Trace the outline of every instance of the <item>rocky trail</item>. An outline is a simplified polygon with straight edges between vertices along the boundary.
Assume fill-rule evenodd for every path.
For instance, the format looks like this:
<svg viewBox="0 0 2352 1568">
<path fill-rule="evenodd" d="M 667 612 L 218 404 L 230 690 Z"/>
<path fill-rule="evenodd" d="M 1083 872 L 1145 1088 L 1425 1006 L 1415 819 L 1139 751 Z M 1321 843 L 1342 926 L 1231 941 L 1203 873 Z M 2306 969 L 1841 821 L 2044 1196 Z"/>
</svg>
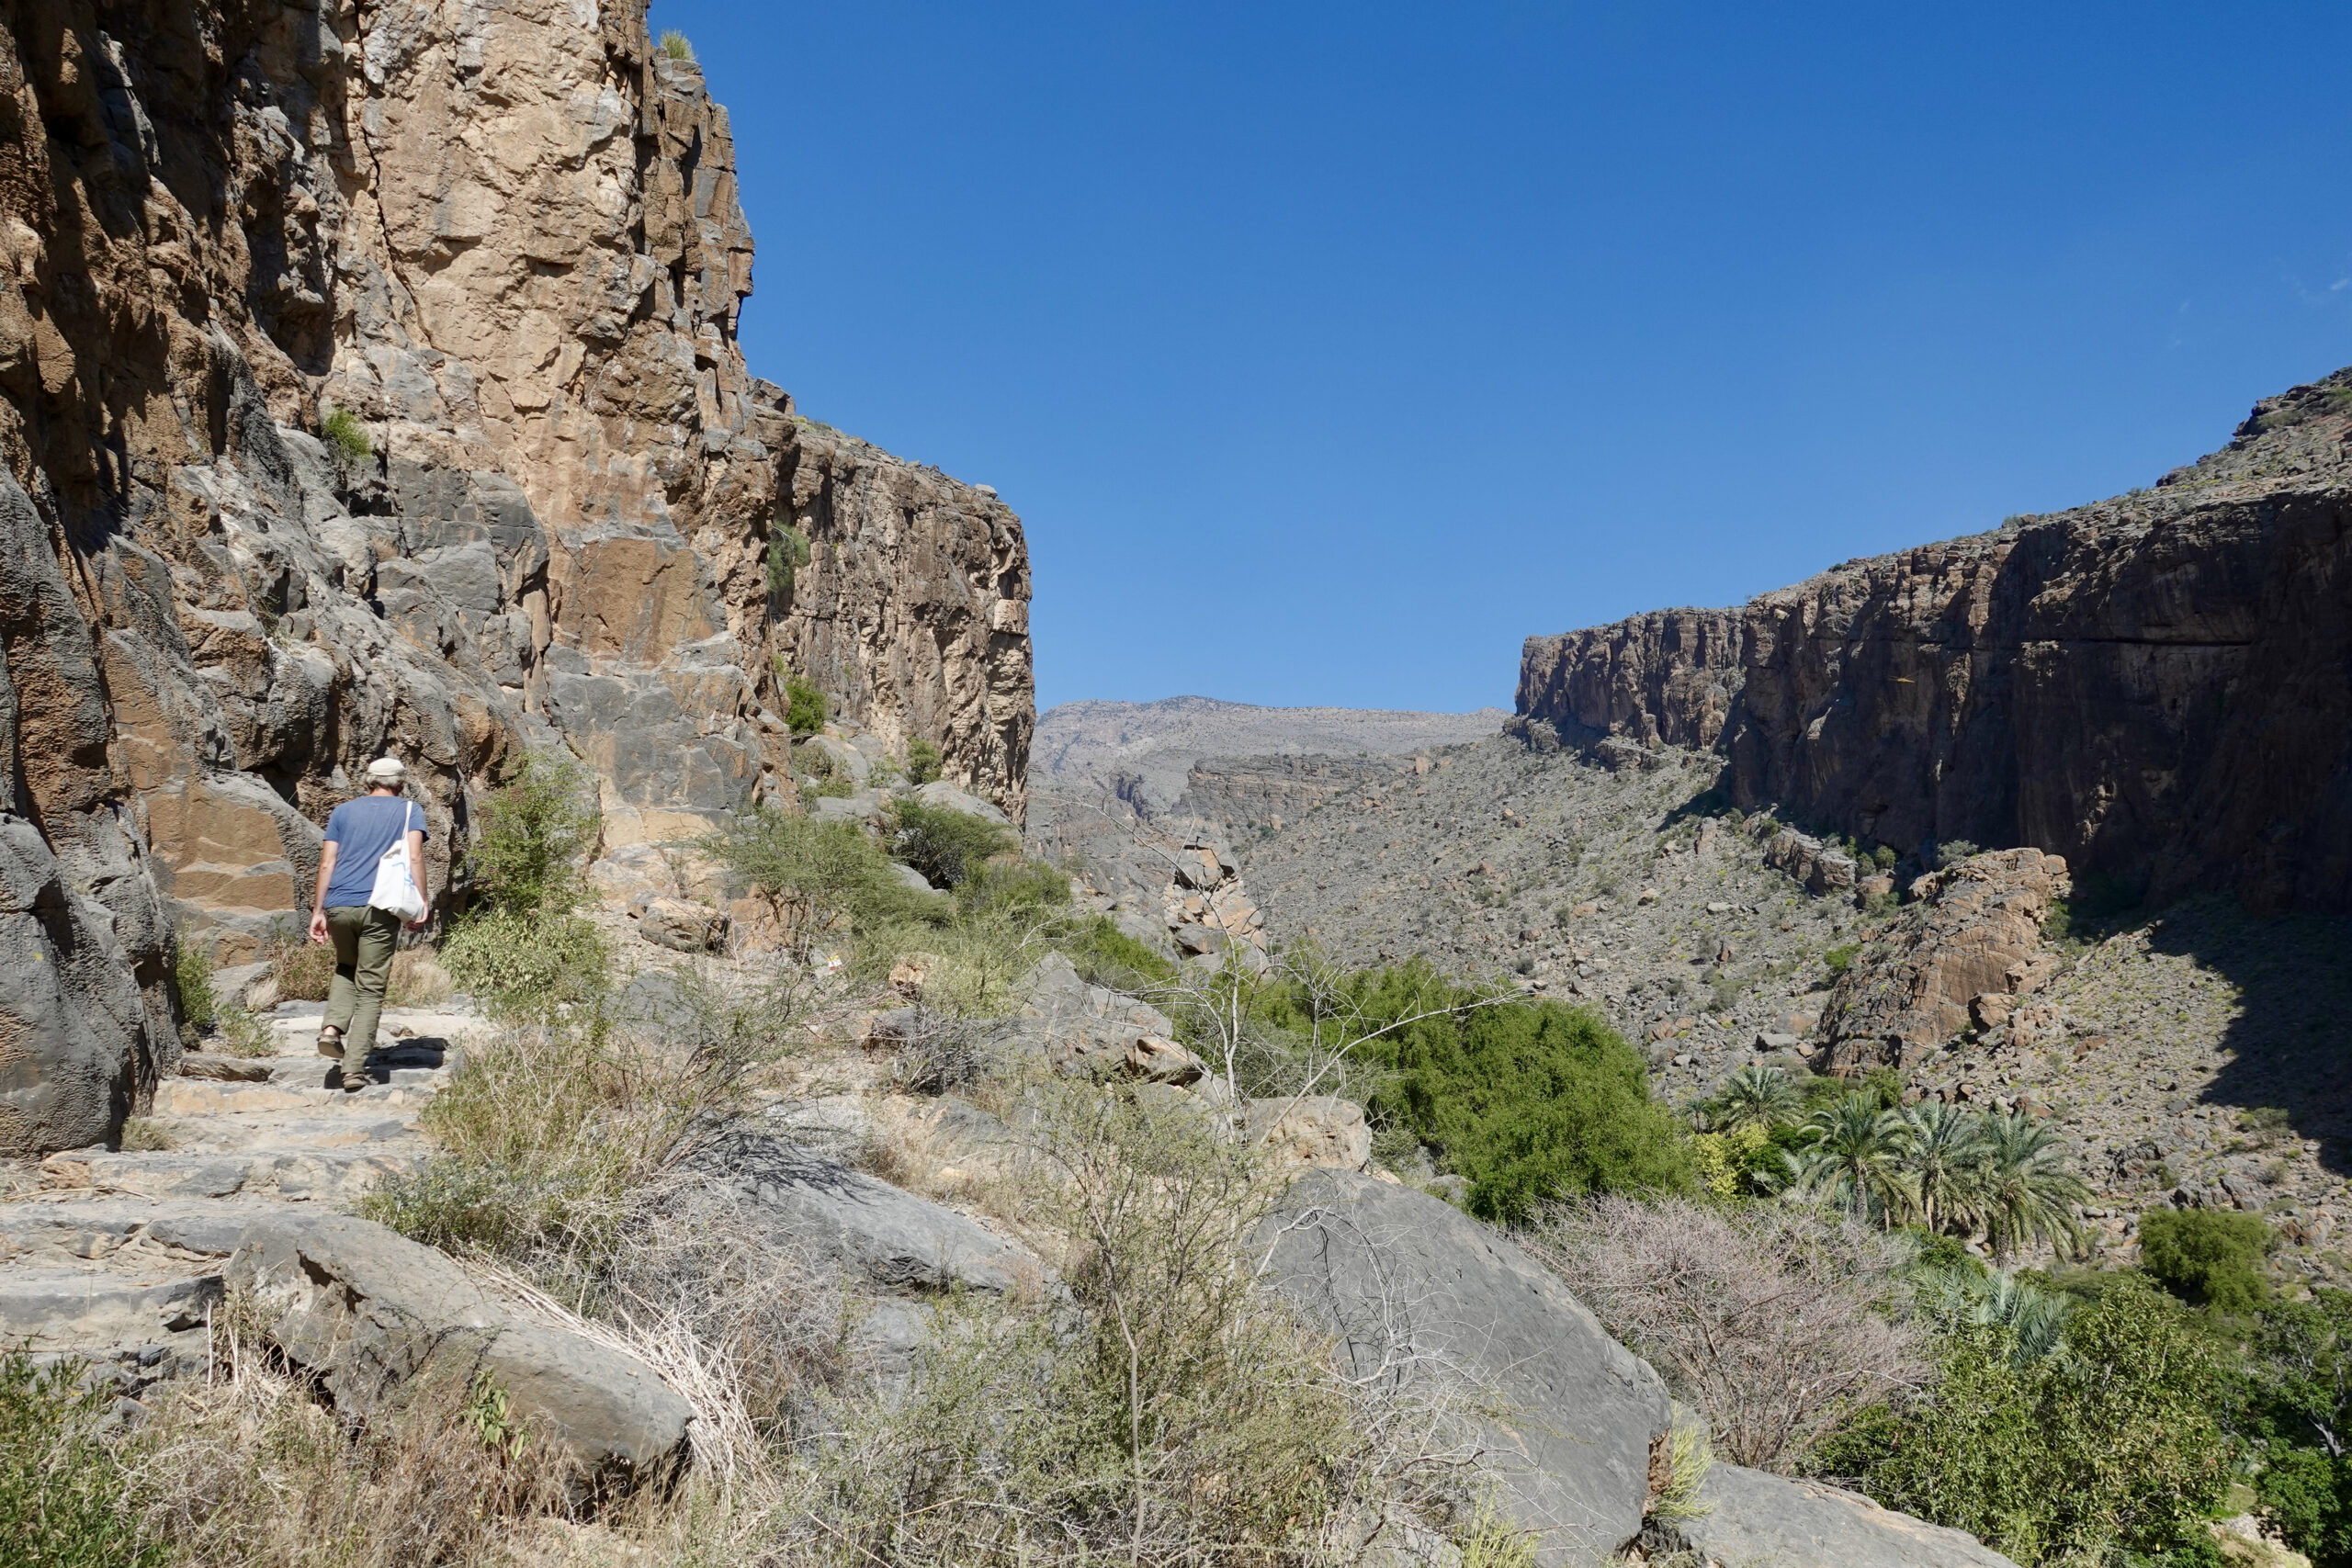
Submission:
<svg viewBox="0 0 2352 1568">
<path fill-rule="evenodd" d="M 0 1205 L 0 1320 L 18 1344 L 40 1353 L 74 1353 L 112 1363 L 127 1393 L 160 1377 L 200 1371 L 208 1362 L 208 1313 L 222 1300 L 225 1264 L 248 1227 L 275 1217 L 307 1216 L 348 1209 L 385 1175 L 413 1168 L 429 1152 L 417 1115 L 487 1029 L 470 1011 L 387 1009 L 368 1088 L 350 1095 L 340 1088 L 340 1067 L 314 1051 L 321 1004 L 287 1003 L 266 1021 L 273 1055 L 244 1057 L 194 1053 L 183 1058 L 182 1074 L 157 1086 L 151 1112 L 135 1123 L 129 1143 L 163 1146 L 65 1150 L 17 1172 L 18 1190 Z"/>
</svg>

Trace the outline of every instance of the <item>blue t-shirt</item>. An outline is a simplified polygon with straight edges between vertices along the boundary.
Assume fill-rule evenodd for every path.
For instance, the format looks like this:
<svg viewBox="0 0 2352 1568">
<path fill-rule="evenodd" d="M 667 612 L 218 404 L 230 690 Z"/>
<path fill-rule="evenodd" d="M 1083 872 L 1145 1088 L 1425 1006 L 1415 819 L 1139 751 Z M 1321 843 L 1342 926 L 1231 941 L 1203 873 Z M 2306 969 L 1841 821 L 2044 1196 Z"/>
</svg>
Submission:
<svg viewBox="0 0 2352 1568">
<path fill-rule="evenodd" d="M 322 837 L 338 845 L 337 860 L 323 904 L 329 908 L 368 906 L 373 890 L 378 861 L 408 829 L 429 833 L 423 807 L 402 797 L 367 795 L 345 802 L 332 812 Z"/>
</svg>

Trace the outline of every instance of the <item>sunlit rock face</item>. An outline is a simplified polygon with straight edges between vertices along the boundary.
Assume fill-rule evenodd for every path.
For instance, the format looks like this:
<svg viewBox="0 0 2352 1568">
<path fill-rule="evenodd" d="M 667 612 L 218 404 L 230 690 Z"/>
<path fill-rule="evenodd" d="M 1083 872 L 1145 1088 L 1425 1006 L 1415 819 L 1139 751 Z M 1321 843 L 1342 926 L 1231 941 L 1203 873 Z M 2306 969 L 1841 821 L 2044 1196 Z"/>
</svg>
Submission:
<svg viewBox="0 0 2352 1568">
<path fill-rule="evenodd" d="M 946 777 L 1020 815 L 1033 714 L 1022 527 L 996 497 L 799 419 L 783 390 L 749 375 L 735 337 L 752 268 L 727 121 L 693 63 L 651 47 L 640 3 L 322 6 L 0 3 L 0 642 L 8 668 L 0 726 L 0 1149 L 31 1152 L 102 1139 L 176 1050 L 168 956 L 175 927 L 229 964 L 258 957 L 311 882 L 322 819 L 373 754 L 401 754 L 428 817 L 436 889 L 479 796 L 526 746 L 563 746 L 596 771 L 612 845 L 676 837 L 784 790 L 783 679 L 799 674 L 872 733 L 939 746 Z M 771 570 L 772 541 L 790 527 L 809 558 L 793 573 Z"/>
</svg>

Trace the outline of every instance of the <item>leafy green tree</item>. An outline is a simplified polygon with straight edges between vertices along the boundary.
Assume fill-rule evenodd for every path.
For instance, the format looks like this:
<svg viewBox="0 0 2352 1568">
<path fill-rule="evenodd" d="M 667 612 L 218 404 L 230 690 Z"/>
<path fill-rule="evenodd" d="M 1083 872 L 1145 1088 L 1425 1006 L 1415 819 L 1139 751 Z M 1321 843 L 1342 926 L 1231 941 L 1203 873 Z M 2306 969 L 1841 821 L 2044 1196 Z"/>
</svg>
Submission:
<svg viewBox="0 0 2352 1568">
<path fill-rule="evenodd" d="M 809 542 L 798 530 L 787 525 L 778 525 L 771 532 L 766 553 L 765 570 L 769 593 L 779 599 L 791 597 L 796 585 L 797 570 L 809 562 L 811 556 Z"/>
<path fill-rule="evenodd" d="M 2268 1300 L 2269 1291 L 2261 1272 L 2261 1260 L 2276 1243 L 2268 1226 L 2258 1216 L 2215 1211 L 2159 1209 L 2143 1214 L 2140 1230 L 2143 1270 L 2165 1289 L 2187 1302 L 2227 1314 L 2251 1313 Z"/>
<path fill-rule="evenodd" d="M 2055 1128 L 2020 1113 L 1996 1111 L 1984 1116 L 1981 1215 L 1996 1258 L 2007 1258 L 2025 1246 L 2042 1241 L 2067 1252 L 2080 1246 L 2083 1231 L 2075 1209 L 2092 1196 L 2087 1183 L 2067 1168 Z"/>
<path fill-rule="evenodd" d="M 601 830 L 601 817 L 593 780 L 579 761 L 553 752 L 531 752 L 506 783 L 483 800 L 468 856 L 476 892 L 492 908 L 514 915 L 560 914 L 575 909 L 587 894 L 584 863 Z"/>
<path fill-rule="evenodd" d="M 822 729 L 828 720 L 828 704 L 823 693 L 812 683 L 797 675 L 786 675 L 786 719 L 788 729 L 795 736 L 813 735 Z"/>
<path fill-rule="evenodd" d="M 855 823 L 818 821 L 759 807 L 696 841 L 696 847 L 774 905 L 804 950 L 820 932 L 842 919 L 859 925 L 892 920 L 930 921 L 944 918 L 949 908 L 944 898 L 910 889 L 893 871 L 884 852 Z"/>
<path fill-rule="evenodd" d="M 1520 1221 L 1545 1200 L 1594 1192 L 1690 1190 L 1695 1168 L 1687 1139 L 1671 1113 L 1650 1099 L 1642 1058 L 1595 1013 L 1549 1001 L 1502 1000 L 1442 978 L 1422 961 L 1353 976 L 1343 987 L 1350 1029 L 1363 1040 L 1360 1055 L 1383 1072 L 1371 1107 L 1435 1152 L 1442 1168 L 1469 1180 L 1471 1212 L 1493 1220 Z M 1274 992 L 1259 1004 L 1268 1022 L 1284 1024 L 1298 1003 Z"/>
<path fill-rule="evenodd" d="M 921 872 L 933 885 L 957 887 L 980 871 L 985 862 L 1015 847 L 1010 831 L 978 817 L 910 798 L 893 801 L 887 809 L 885 838 L 892 858 Z"/>
<path fill-rule="evenodd" d="M 2352 1563 L 2352 1293 L 2324 1287 L 2314 1290 L 2307 1302 L 2273 1301 L 2263 1310 L 2248 1348 L 2241 1426 L 2262 1452 L 2256 1482 L 2265 1510 L 2290 1546 L 2311 1557 L 2317 1568 L 2342 1568 Z"/>
<path fill-rule="evenodd" d="M 927 739 L 916 738 L 910 742 L 908 748 L 906 772 L 909 784 L 918 787 L 941 777 L 943 760 L 939 748 Z"/>
<path fill-rule="evenodd" d="M 1938 1386 L 1925 1402 L 1875 1409 L 1823 1446 L 1814 1461 L 1817 1472 L 1849 1478 L 1882 1503 L 1974 1534 L 2023 1564 L 2145 1560 L 2202 1561 L 2211 1545 L 2202 1520 L 2227 1488 L 2230 1450 L 2216 1417 L 2225 1382 L 2213 1341 L 2179 1304 L 2127 1277 L 2067 1319 L 2060 1351 L 2030 1360 L 2017 1357 L 2012 1332 L 1992 1325 L 1964 1325 L 1951 1337 Z"/>
</svg>

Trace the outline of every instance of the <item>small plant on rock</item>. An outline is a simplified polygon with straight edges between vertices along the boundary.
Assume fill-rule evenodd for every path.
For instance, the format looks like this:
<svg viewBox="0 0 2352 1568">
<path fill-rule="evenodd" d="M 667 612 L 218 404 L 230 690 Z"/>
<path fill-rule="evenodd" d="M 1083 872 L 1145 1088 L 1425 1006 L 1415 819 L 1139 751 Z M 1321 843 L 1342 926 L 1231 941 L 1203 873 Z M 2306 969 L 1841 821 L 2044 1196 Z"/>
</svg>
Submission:
<svg viewBox="0 0 2352 1568">
<path fill-rule="evenodd" d="M 941 776 L 943 759 L 938 747 L 927 739 L 918 738 L 909 742 L 906 765 L 906 779 L 910 785 L 919 786 L 933 782 Z"/>
<path fill-rule="evenodd" d="M 768 592 L 778 599 L 789 598 L 794 591 L 798 569 L 808 564 L 810 558 L 810 547 L 807 537 L 791 525 L 779 524 L 771 533 L 766 552 L 765 570 Z"/>
<path fill-rule="evenodd" d="M 813 735 L 823 729 L 828 718 L 828 705 L 824 694 L 812 683 L 797 675 L 787 675 L 786 679 L 786 721 L 790 732 L 797 737 Z"/>
<path fill-rule="evenodd" d="M 367 462 L 373 457 L 372 444 L 362 423 L 349 410 L 331 407 L 321 420 L 319 434 L 342 468 L 348 470 Z"/>
<path fill-rule="evenodd" d="M 658 44 L 658 51 L 662 57 L 672 60 L 691 62 L 696 59 L 689 39 L 682 31 L 673 28 L 663 30 Z"/>
</svg>

